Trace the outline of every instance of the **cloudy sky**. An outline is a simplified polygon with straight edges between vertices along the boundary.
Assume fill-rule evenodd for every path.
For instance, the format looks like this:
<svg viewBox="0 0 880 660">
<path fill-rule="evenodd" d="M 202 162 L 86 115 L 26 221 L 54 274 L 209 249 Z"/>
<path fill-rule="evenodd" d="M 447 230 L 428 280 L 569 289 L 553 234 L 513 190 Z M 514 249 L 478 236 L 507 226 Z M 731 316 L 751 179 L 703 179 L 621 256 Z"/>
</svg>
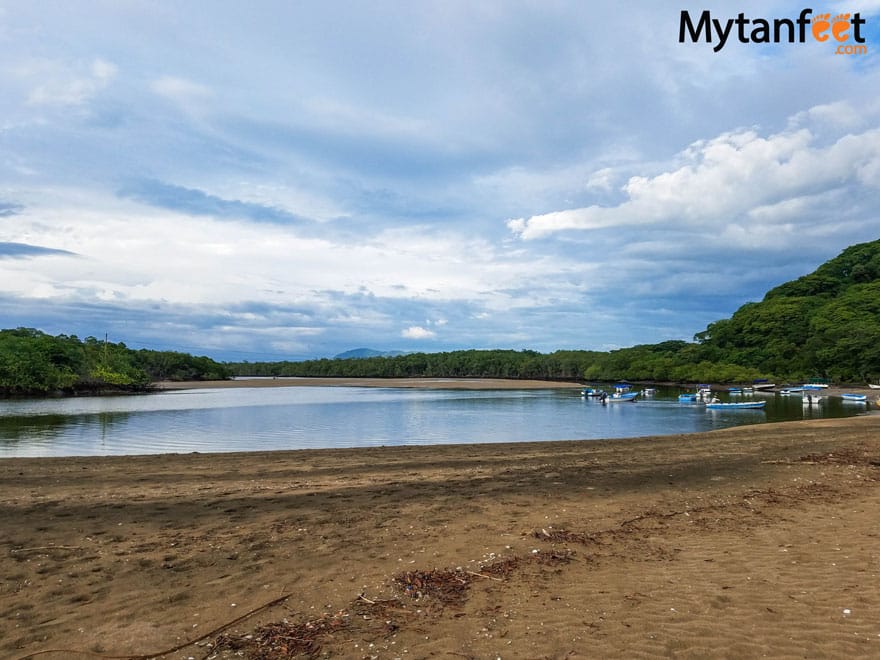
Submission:
<svg viewBox="0 0 880 660">
<path fill-rule="evenodd" d="M 834 43 L 741 44 L 733 37 L 716 53 L 711 43 L 678 43 L 681 10 L 733 19 L 729 3 L 534 1 L 101 0 L 0 2 L 0 327 L 32 326 L 47 332 L 108 337 L 135 347 L 182 350 L 230 360 L 293 359 L 330 356 L 354 347 L 429 352 L 463 348 L 606 349 L 692 336 L 777 284 L 807 273 L 851 244 L 880 238 L 880 0 L 829 2 L 815 12 L 861 14 L 867 54 L 836 55 Z M 743 1 L 735 7 L 751 18 L 796 18 L 807 4 Z"/>
</svg>

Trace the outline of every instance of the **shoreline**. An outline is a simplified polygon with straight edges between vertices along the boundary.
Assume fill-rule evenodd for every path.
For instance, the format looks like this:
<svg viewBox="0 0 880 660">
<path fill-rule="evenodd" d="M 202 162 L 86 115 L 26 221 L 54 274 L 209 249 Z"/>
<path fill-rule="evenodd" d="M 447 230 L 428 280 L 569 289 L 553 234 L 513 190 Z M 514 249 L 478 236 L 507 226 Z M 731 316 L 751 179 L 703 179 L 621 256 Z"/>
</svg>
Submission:
<svg viewBox="0 0 880 660">
<path fill-rule="evenodd" d="M 248 378 L 243 377 L 232 380 L 216 381 L 158 381 L 152 385 L 158 390 L 209 388 L 263 387 L 370 387 L 479 390 L 488 389 L 559 389 L 582 388 L 581 384 L 568 381 L 523 380 L 488 378 L 355 378 L 333 377 L 258 377 Z"/>
<path fill-rule="evenodd" d="M 213 381 L 157 381 L 152 384 L 154 391 L 209 388 L 284 387 L 369 387 L 480 390 L 487 389 L 581 389 L 585 387 L 584 383 L 571 381 L 550 381 L 529 379 L 473 378 L 428 378 L 424 377 L 402 378 L 292 377 L 239 377 L 231 380 Z M 874 390 L 865 385 L 855 386 L 850 387 L 830 386 L 816 393 L 825 396 L 838 396 L 846 392 L 867 394 L 869 402 L 880 404 L 880 390 Z M 692 390 L 696 387 L 692 384 L 656 383 L 666 387 L 678 387 L 684 390 Z M 713 391 L 723 393 L 727 391 L 728 384 L 712 384 Z M 778 393 L 785 386 L 777 386 L 764 393 Z M 641 389 L 646 383 L 634 383 L 634 389 Z"/>
<path fill-rule="evenodd" d="M 146 655 L 184 645 L 164 658 L 247 656 L 269 630 L 309 638 L 322 657 L 531 657 L 667 655 L 755 657 L 768 654 L 802 657 L 875 657 L 880 651 L 880 588 L 875 511 L 880 507 L 880 415 L 750 425 L 702 433 L 629 439 L 110 457 L 0 459 L 0 608 L 0 656 L 18 658 L 52 649 L 68 649 L 39 657 L 70 657 L 71 651 L 108 655 Z"/>
</svg>

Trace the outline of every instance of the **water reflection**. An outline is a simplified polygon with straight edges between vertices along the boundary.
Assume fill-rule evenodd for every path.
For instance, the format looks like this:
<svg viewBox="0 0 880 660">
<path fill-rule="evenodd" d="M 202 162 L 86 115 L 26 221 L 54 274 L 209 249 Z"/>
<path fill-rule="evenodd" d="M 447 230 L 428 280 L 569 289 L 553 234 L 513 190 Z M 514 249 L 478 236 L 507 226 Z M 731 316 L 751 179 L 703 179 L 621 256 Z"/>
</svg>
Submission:
<svg viewBox="0 0 880 660">
<path fill-rule="evenodd" d="M 333 387 L 284 387 L 176 391 L 142 396 L 0 401 L 0 456 L 47 456 L 121 454 L 437 444 L 630 437 L 695 432 L 744 424 L 860 414 L 866 406 L 848 405 L 835 398 L 826 398 L 819 406 L 802 406 L 800 398 L 763 395 L 767 403 L 765 410 L 708 411 L 704 405 L 678 402 L 679 388 L 659 388 L 655 396 L 635 402 L 604 405 L 593 399 L 582 399 L 577 390 L 516 390 L 476 391 Z"/>
</svg>

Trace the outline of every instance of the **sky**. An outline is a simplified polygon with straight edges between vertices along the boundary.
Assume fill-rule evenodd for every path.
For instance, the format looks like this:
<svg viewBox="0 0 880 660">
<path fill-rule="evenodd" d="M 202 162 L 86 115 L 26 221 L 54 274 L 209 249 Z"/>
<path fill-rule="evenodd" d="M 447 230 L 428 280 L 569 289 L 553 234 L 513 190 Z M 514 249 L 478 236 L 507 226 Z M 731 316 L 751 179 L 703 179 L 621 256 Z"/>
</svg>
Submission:
<svg viewBox="0 0 880 660">
<path fill-rule="evenodd" d="M 289 360 L 329 357 L 353 348 L 433 352 L 463 349 L 606 350 L 692 336 L 779 284 L 808 273 L 852 244 L 880 239 L 880 0 L 837 1 L 819 5 L 772 2 L 713 3 L 453 0 L 250 0 L 0 1 L 0 327 L 34 327 L 50 334 L 104 337 L 137 348 L 183 351 L 230 361 Z M 772 43 L 678 41 L 682 10 L 697 20 L 705 9 L 723 25 L 730 18 L 796 19 L 804 7 L 833 16 L 859 13 L 867 53 L 836 54 L 836 40 Z"/>
</svg>

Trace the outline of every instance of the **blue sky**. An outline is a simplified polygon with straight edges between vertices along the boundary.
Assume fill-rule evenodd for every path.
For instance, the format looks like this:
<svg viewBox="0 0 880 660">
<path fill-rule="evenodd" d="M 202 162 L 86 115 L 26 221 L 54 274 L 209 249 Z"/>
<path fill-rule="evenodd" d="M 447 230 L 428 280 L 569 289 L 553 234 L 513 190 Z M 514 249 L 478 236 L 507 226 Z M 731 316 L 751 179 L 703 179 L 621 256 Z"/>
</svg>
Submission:
<svg viewBox="0 0 880 660">
<path fill-rule="evenodd" d="M 607 349 L 691 336 L 782 282 L 804 275 L 851 244 L 880 238 L 880 0 L 828 3 L 814 12 L 862 13 L 868 54 L 836 55 L 831 44 L 728 44 L 716 54 L 708 43 L 678 43 L 680 10 L 732 19 L 730 3 L 483 2 L 108 1 L 60 2 L 0 2 L 0 326 L 109 338 L 136 347 L 183 350 L 230 360 L 325 358 L 354 347 L 429 352 L 464 348 Z M 751 18 L 796 18 L 805 4 L 744 1 L 735 7 Z"/>
</svg>

